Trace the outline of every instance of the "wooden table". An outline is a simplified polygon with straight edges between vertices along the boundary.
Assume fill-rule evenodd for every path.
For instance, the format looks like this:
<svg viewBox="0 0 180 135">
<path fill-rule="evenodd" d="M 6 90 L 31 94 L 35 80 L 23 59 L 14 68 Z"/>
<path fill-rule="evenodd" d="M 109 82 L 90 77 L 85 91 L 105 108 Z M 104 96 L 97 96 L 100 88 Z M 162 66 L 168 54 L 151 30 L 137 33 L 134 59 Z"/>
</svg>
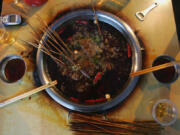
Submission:
<svg viewBox="0 0 180 135">
<path fill-rule="evenodd" d="M 146 53 L 144 63 L 144 67 L 151 66 L 152 62 L 157 56 L 165 54 L 173 57 L 176 59 L 180 59 L 179 44 L 177 37 L 176 29 L 173 12 L 171 0 L 156 0 L 160 5 L 150 13 L 148 15 L 143 22 L 139 21 L 135 16 L 135 12 L 144 9 L 153 3 L 153 0 L 135 0 L 137 1 L 129 0 L 97 0 L 98 9 L 104 9 L 115 14 L 120 17 L 128 23 L 142 40 Z M 0 109 L 0 135 L 54 135 L 68 135 L 72 134 L 67 125 L 68 121 L 67 118 L 68 110 L 64 108 L 51 99 L 45 92 L 42 92 Z M 180 95 L 180 80 L 178 80 L 174 83 L 170 85 L 162 85 L 155 79 L 151 73 L 141 77 L 140 81 L 134 91 L 123 104 L 110 112 L 107 112 L 107 117 L 120 120 L 149 120 L 153 119 L 151 113 L 150 107 L 156 100 L 164 98 L 169 99 L 174 102 L 179 111 L 180 109 L 180 101 L 179 103 Z M 35 68 L 35 62 L 32 56 L 28 56 L 32 49 L 32 47 L 16 42 L 10 45 L 4 44 L 0 46 L 0 59 L 8 55 L 13 54 L 21 55 L 25 60 L 27 64 L 27 70 L 25 75 L 22 80 L 12 84 L 8 84 L 0 80 L 0 99 L 2 99 L 21 91 L 26 90 L 26 91 L 35 87 L 35 81 L 33 75 Z M 73 9 L 90 5 L 90 0 L 48 0 L 48 2 L 41 7 L 35 7 L 30 10 L 31 16 L 28 20 L 34 21 L 34 15 L 38 14 L 45 20 L 49 22 L 60 12 L 70 9 Z M 17 38 L 23 37 L 26 40 L 31 40 L 32 36 L 29 32 L 28 25 L 23 26 L 9 27 L 7 29 L 9 33 Z M 166 127 L 163 134 L 168 135 L 175 135 L 180 134 L 180 111 L 176 123 L 169 127 Z M 9 4 L 12 0 L 4 0 L 3 5 L 2 14 L 15 13 L 15 11 L 11 8 Z M 39 22 L 35 22 L 36 27 L 40 26 Z"/>
</svg>

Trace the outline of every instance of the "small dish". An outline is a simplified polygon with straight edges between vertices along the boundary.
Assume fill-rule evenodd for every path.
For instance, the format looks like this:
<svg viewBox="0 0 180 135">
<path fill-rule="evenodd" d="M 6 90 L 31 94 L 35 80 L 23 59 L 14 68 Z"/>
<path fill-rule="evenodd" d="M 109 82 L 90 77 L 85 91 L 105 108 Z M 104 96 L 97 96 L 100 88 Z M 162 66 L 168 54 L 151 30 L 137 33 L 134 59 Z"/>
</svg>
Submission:
<svg viewBox="0 0 180 135">
<path fill-rule="evenodd" d="M 0 62 L 0 78 L 4 81 L 8 83 L 12 83 L 17 81 L 21 79 L 24 75 L 26 70 L 26 64 L 23 58 L 17 55 L 11 55 L 4 57 Z"/>
<path fill-rule="evenodd" d="M 174 103 L 171 101 L 167 99 L 161 99 L 157 101 L 153 106 L 152 111 L 152 115 L 155 121 L 161 125 L 164 126 L 169 126 L 173 124 L 174 124 L 177 119 L 178 113 L 177 109 Z"/>
</svg>

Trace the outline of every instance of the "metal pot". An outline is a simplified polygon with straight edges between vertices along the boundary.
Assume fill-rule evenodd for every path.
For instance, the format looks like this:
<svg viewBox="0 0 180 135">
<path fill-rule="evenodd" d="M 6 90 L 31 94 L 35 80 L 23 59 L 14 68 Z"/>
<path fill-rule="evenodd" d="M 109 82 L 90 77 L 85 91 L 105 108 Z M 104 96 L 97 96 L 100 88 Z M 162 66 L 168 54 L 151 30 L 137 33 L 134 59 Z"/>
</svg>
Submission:
<svg viewBox="0 0 180 135">
<path fill-rule="evenodd" d="M 111 100 L 104 103 L 93 105 L 84 105 L 72 102 L 65 98 L 57 92 L 56 91 L 57 88 L 55 87 L 50 88 L 46 89 L 46 92 L 57 102 L 63 106 L 69 109 L 82 112 L 97 112 L 104 111 L 113 107 L 117 105 L 125 99 L 126 99 L 129 94 L 133 91 L 138 81 L 139 77 L 137 76 L 138 77 L 129 78 L 128 82 L 124 89 L 121 93 Z M 140 45 L 137 38 L 134 33 L 133 31 L 124 21 L 117 17 L 109 13 L 102 11 L 96 11 L 96 15 L 99 21 L 101 21 L 108 24 L 112 26 L 123 34 L 126 39 L 130 44 L 132 51 L 132 67 L 131 72 L 135 72 L 141 69 L 142 63 L 142 54 Z M 54 23 L 49 27 L 53 30 L 54 30 L 59 26 L 68 21 L 74 18 L 83 18 L 95 20 L 94 13 L 92 10 L 78 10 L 80 11 L 75 11 L 68 14 L 62 17 Z M 43 56 L 45 55 L 43 53 L 39 48 L 37 54 L 37 59 L 38 73 L 40 77 L 41 82 L 44 84 L 48 83 L 50 80 L 47 70 L 46 66 L 46 62 Z"/>
</svg>

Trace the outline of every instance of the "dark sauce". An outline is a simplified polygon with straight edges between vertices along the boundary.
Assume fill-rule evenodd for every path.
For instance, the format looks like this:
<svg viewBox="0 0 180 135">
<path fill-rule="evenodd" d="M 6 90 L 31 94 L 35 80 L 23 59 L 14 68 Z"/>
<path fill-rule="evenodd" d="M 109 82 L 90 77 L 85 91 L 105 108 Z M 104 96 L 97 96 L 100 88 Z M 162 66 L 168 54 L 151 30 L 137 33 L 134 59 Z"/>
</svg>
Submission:
<svg viewBox="0 0 180 135">
<path fill-rule="evenodd" d="M 175 77 L 175 72 L 176 74 L 175 69 L 175 68 L 176 67 L 173 66 L 163 69 L 153 72 L 153 73 L 157 80 L 163 83 L 169 83 L 173 81 L 174 81 Z M 156 65 L 164 64 L 169 62 L 171 61 L 166 58 L 161 57 L 161 58 L 158 59 L 154 61 L 153 66 L 158 66 Z"/>
<path fill-rule="evenodd" d="M 23 74 L 24 76 L 25 70 L 25 64 L 23 60 L 19 59 L 13 59 L 9 61 L 8 62 L 6 65 L 4 70 L 6 78 L 9 82 L 15 82 L 22 78 Z"/>
<path fill-rule="evenodd" d="M 131 72 L 132 60 L 132 55 L 131 57 L 132 52 L 130 48 L 129 44 L 122 34 L 114 28 L 108 24 L 99 21 L 100 28 L 103 34 L 103 38 L 109 40 L 105 45 L 110 46 L 102 49 L 104 51 L 101 55 L 101 59 L 106 59 L 113 65 L 113 69 L 108 69 L 104 71 L 102 76 L 100 80 L 95 84 L 93 84 L 93 80 L 99 72 L 102 73 L 103 66 L 99 64 L 98 68 L 93 70 L 94 74 L 90 76 L 92 78 L 89 80 L 84 77 L 78 80 L 73 80 L 70 76 L 61 74 L 64 69 L 59 67 L 49 56 L 45 56 L 48 71 L 49 75 L 52 80 L 58 80 L 57 88 L 59 93 L 64 97 L 73 102 L 76 102 L 80 104 L 96 104 L 108 101 L 105 97 L 106 94 L 109 94 L 113 98 L 120 94 L 125 86 L 129 78 L 129 73 Z M 71 42 L 75 42 L 76 38 L 70 39 L 78 32 L 82 32 L 84 36 L 79 39 L 86 37 L 94 36 L 97 31 L 97 25 L 91 20 L 72 20 L 56 30 L 58 32 L 65 43 L 69 45 Z M 115 57 L 111 57 L 112 53 L 108 50 L 114 47 L 114 48 L 118 49 L 117 53 Z M 82 69 L 88 73 L 91 67 L 92 66 L 88 66 Z M 78 90 L 77 87 L 79 85 L 84 85 L 83 91 Z M 106 42 L 102 40 L 96 39 L 97 44 L 100 42 Z M 74 48 L 70 46 L 72 50 L 79 49 L 78 47 Z M 89 84 L 86 86 L 85 86 L 87 82 Z M 90 33 L 89 35 L 86 33 Z M 65 62 L 67 61 L 62 61 Z"/>
</svg>

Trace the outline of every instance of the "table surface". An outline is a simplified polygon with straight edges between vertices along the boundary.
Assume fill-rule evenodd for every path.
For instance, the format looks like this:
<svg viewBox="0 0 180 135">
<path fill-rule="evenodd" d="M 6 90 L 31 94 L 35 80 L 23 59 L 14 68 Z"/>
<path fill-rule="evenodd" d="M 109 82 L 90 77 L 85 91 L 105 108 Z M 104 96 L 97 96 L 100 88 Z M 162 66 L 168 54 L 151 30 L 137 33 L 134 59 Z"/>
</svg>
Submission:
<svg viewBox="0 0 180 135">
<path fill-rule="evenodd" d="M 96 0 L 97 8 L 106 10 L 115 14 L 127 22 L 136 33 L 138 37 L 142 40 L 145 50 L 144 67 L 149 67 L 157 56 L 166 54 L 180 60 L 179 43 L 177 37 L 176 27 L 174 17 L 171 0 L 110 0 Z M 46 92 L 41 92 L 0 109 L 0 135 L 50 135 L 48 134 L 55 135 L 68 135 L 72 134 L 67 125 L 68 123 L 67 114 L 68 116 L 68 110 L 64 108 L 51 99 Z M 179 88 L 180 84 L 180 79 L 170 85 L 165 85 L 161 84 L 155 79 L 151 73 L 141 76 L 141 78 L 137 86 L 133 92 L 124 103 L 113 110 L 107 113 L 107 117 L 110 118 L 120 120 L 152 120 L 151 107 L 154 102 L 159 99 L 170 99 L 177 107 L 180 111 L 180 92 Z M 27 64 L 27 70 L 24 77 L 16 83 L 8 84 L 0 80 L 0 99 L 3 99 L 16 93 L 17 92 L 27 91 L 35 87 L 35 81 L 33 77 L 33 74 L 35 70 L 35 62 L 33 57 L 27 55 L 32 51 L 32 47 L 20 43 L 16 41 L 14 44 L 6 44 L 0 45 L 0 59 L 8 55 L 13 54 L 21 55 L 25 60 Z M 34 23 L 37 28 L 42 25 L 35 21 L 35 13 L 48 22 L 54 19 L 57 14 L 66 10 L 89 6 L 91 2 L 90 0 L 48 0 L 48 2 L 41 7 L 33 7 L 29 12 L 30 16 L 28 20 Z M 23 26 L 7 27 L 7 31 L 13 36 L 17 38 L 22 38 L 25 40 L 31 40 L 32 38 L 29 27 L 26 25 Z M 154 2 L 158 2 L 159 6 L 152 10 L 146 17 L 144 21 L 140 21 L 135 17 L 135 13 L 146 8 Z M 180 134 L 180 112 L 179 110 L 177 122 L 171 126 L 165 128 L 165 132 L 162 134 L 169 135 L 175 135 Z M 4 0 L 2 11 L 2 15 L 16 12 L 9 4 L 13 0 Z"/>
</svg>

